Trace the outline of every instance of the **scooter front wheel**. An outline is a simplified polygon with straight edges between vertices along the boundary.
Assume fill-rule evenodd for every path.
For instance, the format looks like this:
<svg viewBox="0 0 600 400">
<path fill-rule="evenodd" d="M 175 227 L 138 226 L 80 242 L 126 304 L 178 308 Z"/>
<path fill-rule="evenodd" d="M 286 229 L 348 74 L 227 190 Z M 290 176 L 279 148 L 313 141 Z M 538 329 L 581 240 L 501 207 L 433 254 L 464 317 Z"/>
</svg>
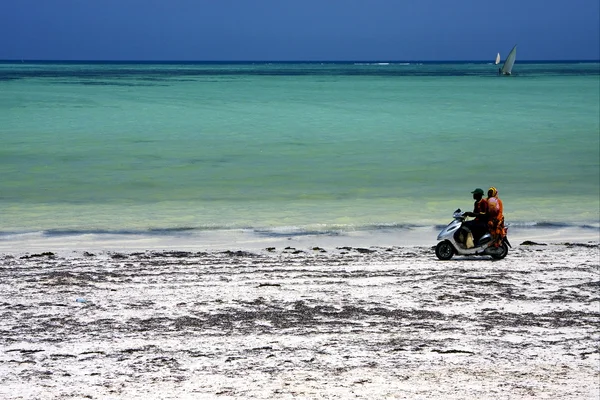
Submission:
<svg viewBox="0 0 600 400">
<path fill-rule="evenodd" d="M 452 258 L 454 254 L 455 251 L 451 243 L 447 241 L 443 241 L 438 243 L 435 249 L 435 253 L 439 260 L 448 260 Z"/>
</svg>

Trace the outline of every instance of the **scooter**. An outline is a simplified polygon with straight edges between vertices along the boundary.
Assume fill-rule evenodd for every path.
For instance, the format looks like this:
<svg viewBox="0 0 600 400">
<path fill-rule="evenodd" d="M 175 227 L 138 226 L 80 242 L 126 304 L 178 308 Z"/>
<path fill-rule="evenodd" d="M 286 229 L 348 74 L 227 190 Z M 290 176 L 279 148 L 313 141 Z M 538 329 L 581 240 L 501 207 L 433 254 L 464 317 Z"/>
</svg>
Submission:
<svg viewBox="0 0 600 400">
<path fill-rule="evenodd" d="M 441 260 L 449 260 L 455 255 L 477 255 L 481 256 L 488 255 L 497 260 L 502 259 L 508 254 L 508 250 L 511 246 L 505 234 L 502 238 L 500 246 L 497 247 L 493 245 L 494 241 L 490 233 L 485 234 L 474 243 L 472 234 L 468 228 L 462 225 L 466 218 L 465 213 L 459 209 L 454 212 L 453 216 L 454 220 L 447 225 L 439 234 L 437 238 L 439 242 L 435 249 L 436 256 Z"/>
</svg>

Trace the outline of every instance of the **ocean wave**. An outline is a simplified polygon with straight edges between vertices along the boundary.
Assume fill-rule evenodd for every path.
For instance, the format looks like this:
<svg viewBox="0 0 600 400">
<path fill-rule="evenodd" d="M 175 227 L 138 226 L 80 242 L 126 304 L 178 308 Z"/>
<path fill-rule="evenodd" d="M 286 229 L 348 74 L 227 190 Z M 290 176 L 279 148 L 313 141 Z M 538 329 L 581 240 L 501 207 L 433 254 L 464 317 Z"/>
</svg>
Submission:
<svg viewBox="0 0 600 400">
<path fill-rule="evenodd" d="M 527 229 L 530 228 L 534 229 L 538 228 L 547 229 L 575 228 L 582 229 L 591 229 L 600 230 L 600 223 L 572 223 L 564 222 L 542 221 L 537 222 L 517 222 L 507 223 L 506 225 L 510 227 Z"/>
<path fill-rule="evenodd" d="M 358 63 L 353 63 L 353 65 L 358 66 L 387 66 L 391 65 L 396 66 L 408 66 L 412 64 L 413 63 L 407 62 L 356 62 Z"/>
<path fill-rule="evenodd" d="M 190 236 L 218 232 L 223 234 L 241 232 L 258 236 L 276 238 L 285 237 L 320 236 L 340 236 L 353 233 L 384 232 L 407 232 L 421 230 L 433 230 L 437 231 L 443 229 L 447 224 L 434 224 L 384 223 L 382 224 L 348 225 L 329 225 L 291 226 L 257 227 L 248 226 L 242 227 L 236 227 L 212 225 L 207 226 L 155 227 L 140 229 L 117 228 L 113 229 L 67 229 L 61 228 L 31 231 L 0 231 L 0 240 L 21 239 L 40 237 L 53 238 L 90 235 L 107 236 Z M 573 223 L 554 221 L 518 221 L 505 223 L 509 229 L 563 229 L 568 228 L 600 231 L 600 223 Z"/>
</svg>

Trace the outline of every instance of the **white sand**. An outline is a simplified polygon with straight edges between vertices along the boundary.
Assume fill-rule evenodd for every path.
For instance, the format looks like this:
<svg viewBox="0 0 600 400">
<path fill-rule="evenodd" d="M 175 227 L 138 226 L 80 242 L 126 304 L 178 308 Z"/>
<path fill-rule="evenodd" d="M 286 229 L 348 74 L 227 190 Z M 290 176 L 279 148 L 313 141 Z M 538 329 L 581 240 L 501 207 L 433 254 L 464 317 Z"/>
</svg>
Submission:
<svg viewBox="0 0 600 400">
<path fill-rule="evenodd" d="M 597 399 L 600 392 L 600 356 L 598 348 L 600 315 L 600 254 L 597 240 L 567 245 L 582 237 L 560 235 L 547 246 L 521 246 L 518 234 L 512 237 L 513 249 L 503 261 L 471 257 L 438 262 L 430 246 L 358 246 L 352 238 L 283 238 L 254 242 L 242 236 L 223 253 L 222 243 L 178 243 L 188 253 L 134 252 L 134 248 L 175 249 L 177 243 L 153 243 L 158 239 L 136 238 L 85 242 L 17 239 L 1 241 L 0 268 L 0 399 L 291 399 L 517 399 L 526 398 Z M 58 251 L 56 256 L 32 255 L 32 251 Z M 544 239 L 543 232 L 528 239 Z M 312 248 L 319 239 L 322 250 Z"/>
</svg>

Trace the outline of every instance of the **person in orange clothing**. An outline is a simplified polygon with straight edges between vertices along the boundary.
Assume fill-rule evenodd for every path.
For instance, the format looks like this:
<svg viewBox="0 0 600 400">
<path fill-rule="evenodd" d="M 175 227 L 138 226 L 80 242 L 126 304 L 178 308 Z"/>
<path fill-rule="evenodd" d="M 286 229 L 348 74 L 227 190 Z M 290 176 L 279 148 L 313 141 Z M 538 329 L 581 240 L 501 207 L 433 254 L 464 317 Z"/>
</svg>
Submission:
<svg viewBox="0 0 600 400">
<path fill-rule="evenodd" d="M 504 224 L 503 207 L 503 203 L 498 197 L 498 190 L 494 187 L 490 187 L 487 194 L 488 210 L 488 229 L 494 239 L 494 244 L 497 248 L 501 243 L 501 238 L 507 233 Z"/>
</svg>

